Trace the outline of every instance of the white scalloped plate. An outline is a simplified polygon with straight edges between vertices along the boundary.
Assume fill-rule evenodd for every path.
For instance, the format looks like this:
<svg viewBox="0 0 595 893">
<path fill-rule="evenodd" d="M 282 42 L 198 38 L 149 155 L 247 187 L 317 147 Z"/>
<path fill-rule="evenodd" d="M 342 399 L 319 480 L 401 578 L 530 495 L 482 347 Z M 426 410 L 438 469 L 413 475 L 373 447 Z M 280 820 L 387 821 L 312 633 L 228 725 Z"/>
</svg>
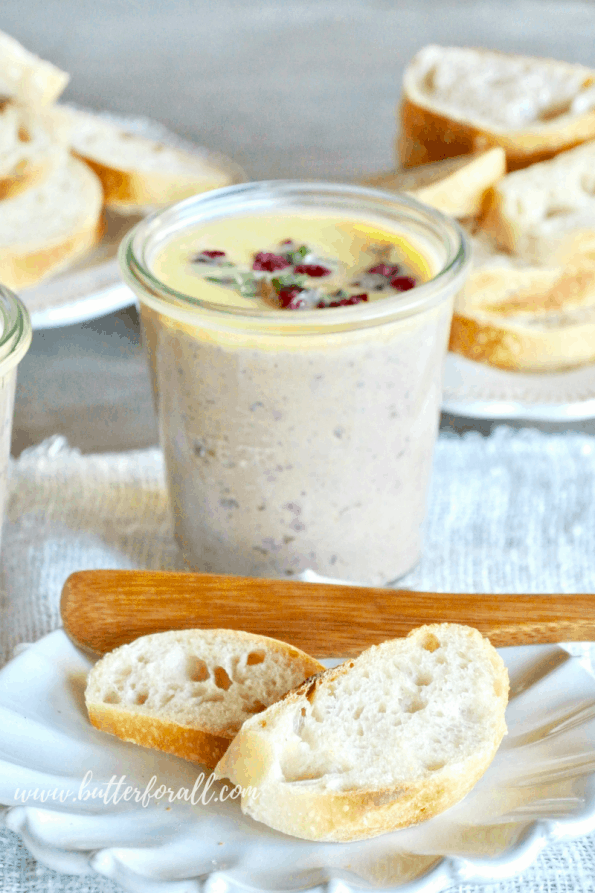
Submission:
<svg viewBox="0 0 595 893">
<path fill-rule="evenodd" d="M 474 362 L 456 354 L 449 352 L 446 357 L 442 407 L 443 411 L 470 418 L 517 419 L 546 422 L 578 421 L 595 417 L 595 364 L 557 373 L 537 374 L 510 372 L 481 363 Z"/>
<path fill-rule="evenodd" d="M 119 244 L 124 235 L 141 218 L 112 215 L 107 214 L 107 225 L 102 240 L 96 248 L 89 252 L 74 265 L 36 286 L 19 292 L 29 312 L 33 329 L 37 330 L 77 324 L 101 317 L 125 308 L 136 302 L 136 295 L 122 282 L 116 255 Z"/>
<path fill-rule="evenodd" d="M 459 881 L 477 881 L 507 877 L 528 867 L 548 841 L 587 834 L 595 829 L 595 679 L 581 667 L 579 660 L 555 645 L 501 649 L 511 677 L 511 698 L 507 717 L 509 732 L 488 772 L 463 801 L 440 816 L 415 827 L 354 844 L 316 844 L 279 834 L 243 816 L 236 802 L 228 800 L 204 805 L 151 799 L 148 805 L 78 798 L 81 782 L 90 769 L 94 777 L 84 791 L 122 777 L 134 792 L 144 792 L 152 777 L 174 791 L 193 789 L 201 768 L 182 760 L 119 741 L 93 729 L 87 720 L 83 697 L 86 674 L 91 664 L 59 630 L 24 650 L 0 672 L 0 803 L 8 804 L 2 815 L 5 825 L 18 833 L 35 858 L 49 867 L 70 874 L 98 873 L 115 881 L 131 893 L 199 893 L 239 893 L 245 889 L 345 893 L 362 890 L 439 891 Z M 204 797 L 221 789 L 216 784 Z"/>
</svg>

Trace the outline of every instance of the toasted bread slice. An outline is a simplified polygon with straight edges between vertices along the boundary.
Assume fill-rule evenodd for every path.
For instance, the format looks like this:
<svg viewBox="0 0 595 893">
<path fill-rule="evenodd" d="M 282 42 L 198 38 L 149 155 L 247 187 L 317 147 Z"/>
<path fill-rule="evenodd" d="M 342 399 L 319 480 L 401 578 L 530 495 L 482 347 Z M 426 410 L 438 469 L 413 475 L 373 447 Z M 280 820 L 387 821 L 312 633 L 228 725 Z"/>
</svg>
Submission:
<svg viewBox="0 0 595 893">
<path fill-rule="evenodd" d="M 524 167 L 595 137 L 595 70 L 579 65 L 548 59 L 528 57 L 481 49 L 429 45 L 418 52 L 404 72 L 398 153 L 402 166 L 409 167 L 497 146 L 505 149 L 509 171 Z"/>
<path fill-rule="evenodd" d="M 508 697 L 508 673 L 497 651 L 475 630 L 452 623 L 420 627 L 403 639 L 391 640 L 369 649 L 357 658 L 314 678 L 260 714 L 245 722 L 214 773 L 242 787 L 242 810 L 255 819 L 285 833 L 310 840 L 345 841 L 364 839 L 417 823 L 438 814 L 464 797 L 489 766 L 506 730 L 504 715 Z"/>
<path fill-rule="evenodd" d="M 56 110 L 70 124 L 72 151 L 90 165 L 102 181 L 106 204 L 111 210 L 125 214 L 145 213 L 199 193 L 229 185 L 243 179 L 243 174 L 232 163 L 200 151 L 188 152 L 124 129 L 103 116 L 63 106 Z"/>
<path fill-rule="evenodd" d="M 10 100 L 34 106 L 43 106 L 51 104 L 61 95 L 69 80 L 69 75 L 52 64 L 41 59 L 27 50 L 16 39 L 0 31 L 0 100 L 5 101 Z"/>
<path fill-rule="evenodd" d="M 89 674 L 85 696 L 89 717 L 95 727 L 130 742 L 164 751 L 214 767 L 245 720 L 280 698 L 289 690 L 324 668 L 320 663 L 296 648 L 271 638 L 234 630 L 185 630 L 160 633 L 142 637 L 109 653 L 98 662 Z"/>
<path fill-rule="evenodd" d="M 505 152 L 502 148 L 496 147 L 486 151 L 422 165 L 412 169 L 398 170 L 367 179 L 363 184 L 395 192 L 405 192 L 444 213 L 460 219 L 479 216 L 482 212 L 487 192 L 506 172 Z"/>
<path fill-rule="evenodd" d="M 67 265 L 99 240 L 101 228 L 102 194 L 101 183 L 90 168 L 77 159 L 67 156 L 66 160 L 43 179 L 40 185 L 27 189 L 15 196 L 0 201 L 0 280 L 10 288 L 21 289 L 36 283 Z"/>
</svg>

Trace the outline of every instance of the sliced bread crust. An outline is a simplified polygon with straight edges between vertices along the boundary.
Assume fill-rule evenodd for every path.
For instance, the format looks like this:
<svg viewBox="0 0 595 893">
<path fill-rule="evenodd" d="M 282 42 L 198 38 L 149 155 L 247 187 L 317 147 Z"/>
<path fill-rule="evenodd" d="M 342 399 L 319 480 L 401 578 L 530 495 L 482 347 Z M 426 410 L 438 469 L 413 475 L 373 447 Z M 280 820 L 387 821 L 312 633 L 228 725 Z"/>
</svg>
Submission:
<svg viewBox="0 0 595 893">
<path fill-rule="evenodd" d="M 504 150 L 498 147 L 486 151 L 443 160 L 411 169 L 389 172 L 366 180 L 363 184 L 390 191 L 407 193 L 442 212 L 460 219 L 479 216 L 483 211 L 488 191 L 506 172 L 506 160 Z"/>
<path fill-rule="evenodd" d="M 530 262 L 547 265 L 562 254 L 569 256 L 574 249 L 577 253 L 582 250 L 580 242 L 595 236 L 595 140 L 561 153 L 552 159 L 508 175 L 495 184 L 489 196 L 487 211 L 481 226 L 500 247 Z"/>
<path fill-rule="evenodd" d="M 187 152 L 161 142 L 123 129 L 105 117 L 62 105 L 55 111 L 69 123 L 72 151 L 91 166 L 103 184 L 106 205 L 112 210 L 124 214 L 144 213 L 202 192 L 226 186 L 244 179 L 243 172 L 229 161 L 212 154 Z"/>
<path fill-rule="evenodd" d="M 271 638 L 234 630 L 182 630 L 144 636 L 108 654 L 98 662 L 89 674 L 85 696 L 90 721 L 97 728 L 130 742 L 171 753 L 212 768 L 216 765 L 244 721 L 323 668 L 321 664 L 298 649 Z"/>
<path fill-rule="evenodd" d="M 365 651 L 360 657 L 315 677 L 261 714 L 246 721 L 214 772 L 218 778 L 227 778 L 243 788 L 241 809 L 253 818 L 287 834 L 311 840 L 340 841 L 360 840 L 420 822 L 455 804 L 472 788 L 491 762 L 506 730 L 504 716 L 508 695 L 508 675 L 500 656 L 476 630 L 452 624 L 439 624 L 419 628 L 404 639 L 389 641 Z"/>
<path fill-rule="evenodd" d="M 17 40 L 0 30 L 0 97 L 28 104 L 32 106 L 44 106 L 54 102 L 63 91 L 69 80 L 69 75 L 50 63 L 41 59 L 23 47 Z"/>
<path fill-rule="evenodd" d="M 67 136 L 63 128 L 59 126 L 51 112 L 45 109 L 32 111 L 29 107 L 8 103 L 0 112 L 0 200 L 13 197 L 24 191 L 42 183 L 47 176 L 58 167 L 65 164 L 68 156 Z"/>
<path fill-rule="evenodd" d="M 416 54 L 404 73 L 398 151 L 401 164 L 408 167 L 498 146 L 505 149 L 509 171 L 552 157 L 559 152 L 595 138 L 595 69 L 550 59 L 534 58 L 480 49 L 429 45 Z"/>
<path fill-rule="evenodd" d="M 102 191 L 98 178 L 83 162 L 68 156 L 65 161 L 44 178 L 39 186 L 35 186 L 0 202 L 0 280 L 10 288 L 19 289 L 33 285 L 67 265 L 97 243 L 101 235 Z"/>
<path fill-rule="evenodd" d="M 541 373 L 566 370 L 595 361 L 595 262 L 584 258 L 564 267 L 540 268 L 530 267 L 517 269 L 500 266 L 483 267 L 472 273 L 462 293 L 457 297 L 450 334 L 449 349 L 469 359 L 512 371 Z"/>
</svg>

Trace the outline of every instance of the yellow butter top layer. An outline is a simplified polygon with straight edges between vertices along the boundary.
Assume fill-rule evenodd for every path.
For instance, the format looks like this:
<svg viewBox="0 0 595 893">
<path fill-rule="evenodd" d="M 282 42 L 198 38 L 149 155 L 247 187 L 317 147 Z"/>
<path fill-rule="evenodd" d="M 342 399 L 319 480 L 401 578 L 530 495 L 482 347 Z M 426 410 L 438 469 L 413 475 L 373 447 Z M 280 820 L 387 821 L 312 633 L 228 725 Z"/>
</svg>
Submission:
<svg viewBox="0 0 595 893">
<path fill-rule="evenodd" d="M 213 303 L 240 308 L 271 310 L 271 305 L 261 295 L 247 296 L 232 288 L 206 280 L 214 271 L 194 259 L 204 251 L 222 250 L 236 268 L 251 269 L 255 255 L 261 252 L 277 252 L 281 243 L 290 240 L 295 245 L 306 245 L 321 263 L 331 268 L 331 274 L 322 280 L 309 281 L 308 286 L 320 288 L 329 293 L 347 287 L 354 291 L 353 284 L 378 262 L 398 264 L 400 275 L 413 277 L 417 283 L 425 282 L 437 273 L 437 263 L 421 240 L 403 230 L 392 230 L 367 219 L 346 219 L 341 216 L 293 209 L 267 214 L 263 213 L 215 219 L 182 231 L 159 249 L 149 261 L 152 272 L 162 283 L 179 293 Z M 370 301 L 393 295 L 399 290 L 375 290 L 365 278 L 359 291 L 366 292 Z"/>
</svg>

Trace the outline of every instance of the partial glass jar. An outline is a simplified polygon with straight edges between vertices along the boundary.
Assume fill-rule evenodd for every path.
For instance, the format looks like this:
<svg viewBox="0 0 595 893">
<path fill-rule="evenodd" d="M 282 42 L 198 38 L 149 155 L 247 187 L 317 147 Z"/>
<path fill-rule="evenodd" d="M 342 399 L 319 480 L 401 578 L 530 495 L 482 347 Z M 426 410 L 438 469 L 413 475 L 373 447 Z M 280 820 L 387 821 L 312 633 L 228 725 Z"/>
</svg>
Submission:
<svg viewBox="0 0 595 893">
<path fill-rule="evenodd" d="M 309 569 L 334 578 L 382 585 L 400 578 L 417 564 L 442 393 L 442 371 L 455 295 L 462 286 L 469 268 L 469 249 L 457 223 L 408 197 L 360 187 L 322 183 L 273 181 L 245 184 L 194 197 L 138 224 L 120 246 L 122 275 L 139 297 L 145 347 L 148 351 L 178 542 L 190 567 L 206 572 L 277 577 L 295 575 Z M 241 216 L 250 228 L 254 215 L 281 214 L 294 219 L 314 214 L 367 222 L 411 240 L 434 271 L 429 280 L 406 292 L 355 306 L 294 311 L 227 306 L 183 293 L 156 277 L 153 261 L 179 234 L 208 232 L 209 224 Z"/>
<path fill-rule="evenodd" d="M 5 287 L 0 285 L 0 456 L 0 532 L 3 523 L 8 491 L 8 474 L 17 368 L 19 363 L 29 348 L 32 337 L 32 329 L 28 313 L 22 301 Z"/>
</svg>

